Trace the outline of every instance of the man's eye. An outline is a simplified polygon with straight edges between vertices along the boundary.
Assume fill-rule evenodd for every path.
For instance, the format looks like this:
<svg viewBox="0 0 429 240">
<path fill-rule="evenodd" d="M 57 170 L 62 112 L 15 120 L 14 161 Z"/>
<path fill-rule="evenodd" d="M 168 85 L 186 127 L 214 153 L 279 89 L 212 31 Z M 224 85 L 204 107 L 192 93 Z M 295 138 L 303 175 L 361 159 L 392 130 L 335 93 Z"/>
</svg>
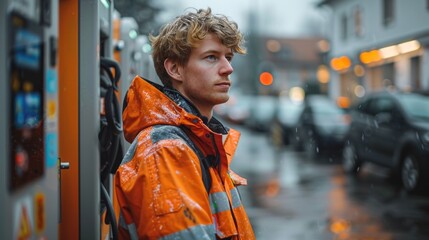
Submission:
<svg viewBox="0 0 429 240">
<path fill-rule="evenodd" d="M 210 55 L 206 57 L 208 60 L 213 61 L 217 60 L 217 57 L 213 55 Z"/>
</svg>

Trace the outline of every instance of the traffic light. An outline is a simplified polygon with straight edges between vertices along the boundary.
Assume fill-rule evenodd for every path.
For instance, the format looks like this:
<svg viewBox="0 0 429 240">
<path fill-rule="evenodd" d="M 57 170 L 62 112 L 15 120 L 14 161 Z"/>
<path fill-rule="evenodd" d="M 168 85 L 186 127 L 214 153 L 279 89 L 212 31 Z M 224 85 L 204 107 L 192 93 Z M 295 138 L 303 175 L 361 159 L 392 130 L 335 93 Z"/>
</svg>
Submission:
<svg viewBox="0 0 429 240">
<path fill-rule="evenodd" d="M 273 75 L 269 72 L 262 72 L 260 75 L 259 79 L 261 84 L 267 86 L 271 85 L 273 82 Z"/>
</svg>

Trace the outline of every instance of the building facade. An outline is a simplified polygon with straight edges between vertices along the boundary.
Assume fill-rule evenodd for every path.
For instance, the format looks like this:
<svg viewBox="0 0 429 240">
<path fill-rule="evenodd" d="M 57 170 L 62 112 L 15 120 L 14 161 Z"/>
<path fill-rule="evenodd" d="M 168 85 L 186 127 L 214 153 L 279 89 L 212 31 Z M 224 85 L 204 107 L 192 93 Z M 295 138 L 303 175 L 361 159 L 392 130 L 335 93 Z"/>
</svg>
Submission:
<svg viewBox="0 0 429 240">
<path fill-rule="evenodd" d="M 392 88 L 403 91 L 424 90 L 429 89 L 429 0 L 415 0 L 411 1 L 397 0 L 324 0 L 317 3 L 320 10 L 325 11 L 330 18 L 330 32 L 328 36 L 331 48 L 326 59 L 331 69 L 329 91 L 331 97 L 348 97 L 352 102 L 363 96 L 368 92 L 378 91 L 387 88 Z"/>
<path fill-rule="evenodd" d="M 321 64 L 321 51 L 319 45 L 325 39 L 318 37 L 306 37 L 284 38 L 263 36 L 259 40 L 259 55 L 256 67 L 258 79 L 258 94 L 265 94 L 268 92 L 275 95 L 282 94 L 288 95 L 290 90 L 296 87 L 305 89 L 310 85 L 319 85 L 317 73 L 318 69 Z M 272 75 L 273 81 L 267 85 L 263 85 L 262 73 L 268 73 Z"/>
</svg>

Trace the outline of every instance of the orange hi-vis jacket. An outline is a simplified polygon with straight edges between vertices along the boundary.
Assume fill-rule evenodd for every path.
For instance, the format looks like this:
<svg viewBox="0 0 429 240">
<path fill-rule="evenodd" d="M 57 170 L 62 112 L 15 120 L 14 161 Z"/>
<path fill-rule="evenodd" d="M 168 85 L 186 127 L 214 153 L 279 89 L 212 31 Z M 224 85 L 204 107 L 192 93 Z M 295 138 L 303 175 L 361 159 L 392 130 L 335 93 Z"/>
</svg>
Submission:
<svg viewBox="0 0 429 240">
<path fill-rule="evenodd" d="M 224 127 L 220 122 L 213 118 L 208 121 L 200 115 L 194 106 L 175 90 L 168 89 L 137 76 L 131 83 L 124 101 L 123 120 L 125 137 L 128 142 L 132 142 L 115 176 L 115 189 L 116 199 L 120 209 L 119 218 L 119 239 L 180 239 L 193 240 L 217 239 L 250 240 L 255 239 L 253 230 L 244 208 L 235 181 L 236 174 L 228 168 L 237 147 L 240 135 L 238 131 Z M 207 173 L 211 179 L 211 186 L 208 193 L 203 180 L 204 174 L 198 155 L 179 134 L 185 133 L 204 155 L 204 161 L 209 161 Z"/>
</svg>

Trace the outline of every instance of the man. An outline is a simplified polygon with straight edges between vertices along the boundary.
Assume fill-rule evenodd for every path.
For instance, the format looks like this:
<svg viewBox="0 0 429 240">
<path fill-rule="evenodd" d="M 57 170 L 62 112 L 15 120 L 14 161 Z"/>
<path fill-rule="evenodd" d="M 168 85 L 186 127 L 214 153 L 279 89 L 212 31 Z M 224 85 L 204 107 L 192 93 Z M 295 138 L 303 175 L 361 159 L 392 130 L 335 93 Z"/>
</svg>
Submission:
<svg viewBox="0 0 429 240">
<path fill-rule="evenodd" d="M 232 129 L 228 129 L 213 117 L 213 106 L 224 103 L 229 99 L 228 91 L 231 85 L 229 76 L 233 71 L 231 61 L 235 53 L 244 54 L 245 50 L 242 45 L 244 40 L 236 24 L 224 16 L 212 14 L 209 8 L 184 14 L 162 28 L 158 36 L 151 36 L 155 69 L 164 86 L 160 86 L 138 76 L 132 81 L 124 101 L 123 118 L 125 139 L 132 143 L 115 176 L 116 195 L 120 209 L 119 224 L 119 234 L 121 239 L 256 239 L 239 195 L 237 185 L 246 185 L 246 180 L 231 171 L 229 166 L 238 143 L 239 133 Z"/>
</svg>

